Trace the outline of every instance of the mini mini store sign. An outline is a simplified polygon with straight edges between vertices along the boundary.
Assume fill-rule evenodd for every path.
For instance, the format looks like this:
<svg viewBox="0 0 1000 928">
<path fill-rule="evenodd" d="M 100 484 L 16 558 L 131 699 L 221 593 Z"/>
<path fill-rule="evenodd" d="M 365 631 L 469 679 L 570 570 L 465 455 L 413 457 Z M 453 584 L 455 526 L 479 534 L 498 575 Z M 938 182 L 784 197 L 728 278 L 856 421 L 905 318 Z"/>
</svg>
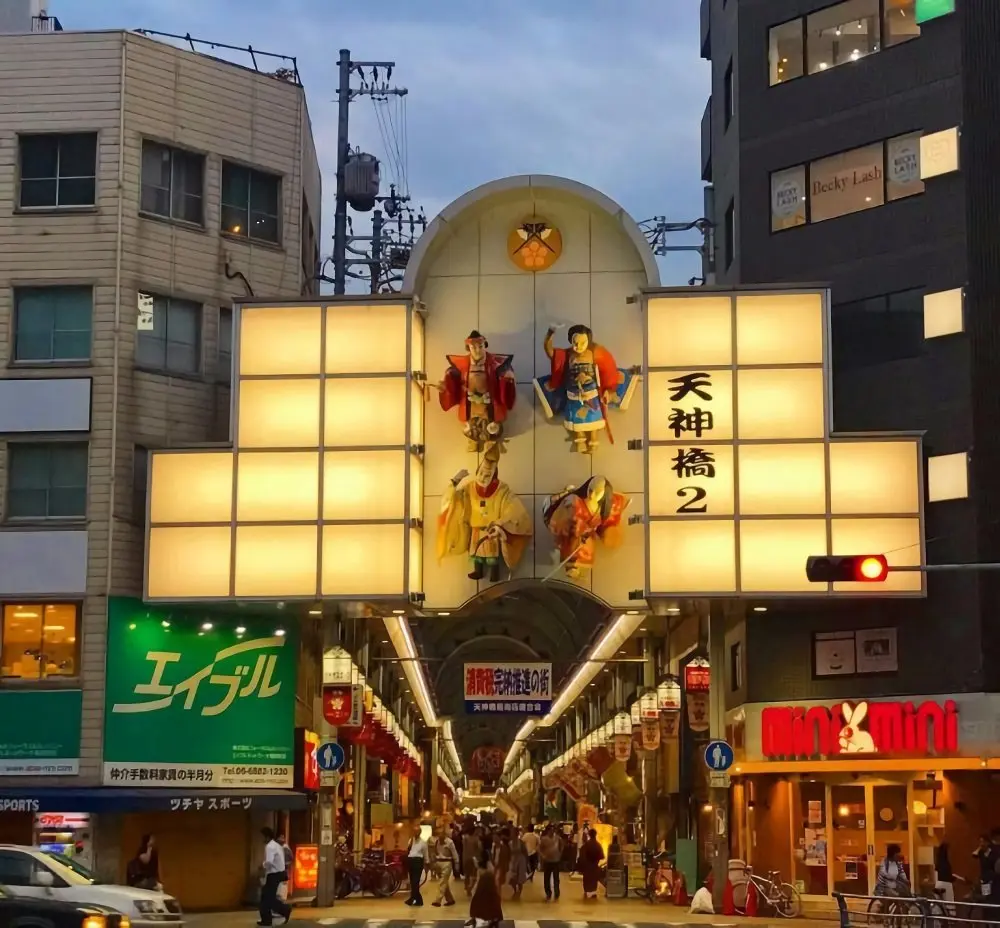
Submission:
<svg viewBox="0 0 1000 928">
<path fill-rule="evenodd" d="M 868 703 L 839 703 L 832 706 L 793 707 L 789 706 L 767 707 L 761 712 L 761 745 L 763 757 L 770 759 L 784 759 L 866 755 L 899 756 L 938 756 L 958 753 L 958 707 L 954 700 L 939 702 L 928 700 L 918 704 L 909 701 Z"/>
</svg>

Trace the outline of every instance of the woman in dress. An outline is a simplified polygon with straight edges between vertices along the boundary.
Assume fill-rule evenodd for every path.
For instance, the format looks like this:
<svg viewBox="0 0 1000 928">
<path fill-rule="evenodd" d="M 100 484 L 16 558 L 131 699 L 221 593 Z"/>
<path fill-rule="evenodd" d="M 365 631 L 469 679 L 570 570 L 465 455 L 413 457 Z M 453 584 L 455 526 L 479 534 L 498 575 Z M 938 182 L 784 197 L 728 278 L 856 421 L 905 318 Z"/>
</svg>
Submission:
<svg viewBox="0 0 1000 928">
<path fill-rule="evenodd" d="M 515 829 L 511 839 L 510 848 L 510 858 L 508 880 L 513 889 L 513 900 L 520 900 L 522 889 L 528 877 L 528 853 L 519 829 Z"/>
<path fill-rule="evenodd" d="M 507 880 L 510 866 L 511 856 L 510 833 L 505 827 L 493 843 L 492 858 L 497 889 L 501 891 Z"/>
<path fill-rule="evenodd" d="M 479 875 L 470 904 L 470 917 L 466 925 L 472 928 L 497 928 L 503 920 L 502 902 L 498 885 L 490 870 L 490 863 L 488 855 L 482 854 L 477 862 Z"/>
<path fill-rule="evenodd" d="M 587 838 L 581 849 L 579 867 L 583 880 L 584 899 L 596 899 L 600 873 L 600 864 L 604 857 L 604 852 L 597 840 L 597 830 L 590 829 Z"/>
</svg>

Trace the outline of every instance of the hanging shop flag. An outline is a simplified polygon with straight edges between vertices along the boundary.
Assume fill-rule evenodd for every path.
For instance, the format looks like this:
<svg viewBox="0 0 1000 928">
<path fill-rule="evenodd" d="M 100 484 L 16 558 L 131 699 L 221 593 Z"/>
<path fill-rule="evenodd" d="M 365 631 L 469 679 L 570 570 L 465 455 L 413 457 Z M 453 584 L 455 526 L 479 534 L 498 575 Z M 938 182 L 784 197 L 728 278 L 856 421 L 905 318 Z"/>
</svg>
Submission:
<svg viewBox="0 0 1000 928">
<path fill-rule="evenodd" d="M 627 762 L 631 756 L 632 738 L 631 732 L 628 734 L 615 734 L 614 739 L 614 756 L 616 761 Z"/>
<path fill-rule="evenodd" d="M 709 698 L 707 693 L 689 693 L 685 695 L 688 712 L 688 723 L 692 732 L 703 732 L 708 731 L 710 726 L 709 715 Z"/>
<path fill-rule="evenodd" d="M 676 743 L 679 735 L 680 719 L 680 712 L 675 710 L 661 712 L 660 721 L 661 740 L 665 743 Z"/>
<path fill-rule="evenodd" d="M 323 690 L 323 714 L 326 721 L 331 725 L 336 727 L 353 725 L 360 728 L 362 720 L 363 701 L 359 698 L 358 703 L 357 721 L 352 720 L 354 704 L 352 686 L 348 685 L 324 685 Z"/>
<path fill-rule="evenodd" d="M 660 728 L 658 719 L 654 718 L 652 719 L 643 719 L 641 727 L 641 738 L 643 751 L 654 751 L 658 749 L 660 745 Z"/>
<path fill-rule="evenodd" d="M 708 693 L 710 686 L 710 666 L 708 661 L 702 658 L 695 658 L 685 666 L 685 689 L 687 693 Z"/>
<path fill-rule="evenodd" d="M 550 710 L 552 702 L 552 665 L 548 663 L 478 663 L 464 665 L 464 695 L 466 712 L 470 714 L 515 714 L 525 716 L 546 716 Z"/>
</svg>

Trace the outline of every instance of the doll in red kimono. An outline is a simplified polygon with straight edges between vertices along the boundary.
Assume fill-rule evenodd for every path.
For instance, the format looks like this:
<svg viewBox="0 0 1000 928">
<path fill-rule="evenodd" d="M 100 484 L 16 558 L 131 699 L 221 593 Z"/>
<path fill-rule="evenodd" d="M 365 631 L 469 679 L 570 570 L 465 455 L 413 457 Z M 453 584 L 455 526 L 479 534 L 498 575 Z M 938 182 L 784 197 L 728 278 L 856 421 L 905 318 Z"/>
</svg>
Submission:
<svg viewBox="0 0 1000 928">
<path fill-rule="evenodd" d="M 560 561 L 568 578 L 577 579 L 594 566 L 597 539 L 611 548 L 620 544 L 622 520 L 630 501 L 626 495 L 614 491 L 609 481 L 601 476 L 594 476 L 578 488 L 571 487 L 545 500 L 543 506 L 543 520 L 555 538 Z"/>
<path fill-rule="evenodd" d="M 483 452 L 489 444 L 497 443 L 503 451 L 503 425 L 516 400 L 516 385 L 512 365 L 512 355 L 493 354 L 487 351 L 488 340 L 474 329 L 465 341 L 467 351 L 465 355 L 447 355 L 449 365 L 442 381 L 438 386 L 440 403 L 443 410 L 448 411 L 456 407 L 470 451 Z"/>
</svg>

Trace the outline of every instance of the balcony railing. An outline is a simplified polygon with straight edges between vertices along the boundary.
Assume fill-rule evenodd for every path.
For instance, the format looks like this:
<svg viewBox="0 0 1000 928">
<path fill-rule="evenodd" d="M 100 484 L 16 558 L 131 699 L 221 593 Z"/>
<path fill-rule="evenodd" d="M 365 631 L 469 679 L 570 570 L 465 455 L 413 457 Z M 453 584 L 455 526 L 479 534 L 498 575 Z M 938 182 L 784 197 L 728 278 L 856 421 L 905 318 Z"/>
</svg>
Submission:
<svg viewBox="0 0 1000 928">
<path fill-rule="evenodd" d="M 32 17 L 31 26 L 32 33 L 46 33 L 63 31 L 63 28 L 58 18 L 43 13 Z"/>
</svg>

